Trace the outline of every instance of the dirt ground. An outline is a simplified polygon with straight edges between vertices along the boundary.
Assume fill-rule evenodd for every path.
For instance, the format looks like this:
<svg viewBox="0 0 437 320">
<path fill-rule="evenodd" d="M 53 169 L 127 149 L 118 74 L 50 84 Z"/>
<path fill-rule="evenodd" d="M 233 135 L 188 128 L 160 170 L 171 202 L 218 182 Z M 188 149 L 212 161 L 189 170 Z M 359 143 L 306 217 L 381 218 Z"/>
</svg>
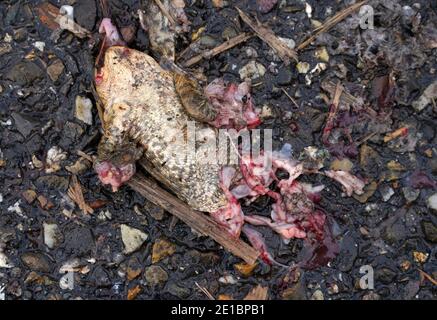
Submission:
<svg viewBox="0 0 437 320">
<path fill-rule="evenodd" d="M 324 167 L 351 171 L 367 183 L 364 195 L 345 196 L 340 184 L 320 175 L 305 176 L 302 181 L 325 184 L 320 205 L 328 215 L 340 251 L 332 261 L 312 268 L 300 268 L 291 273 L 286 269 L 259 262 L 251 271 L 241 270 L 241 260 L 224 251 L 212 239 L 197 236 L 191 229 L 125 186 L 115 193 L 100 183 L 89 162 L 79 155 L 78 150 L 93 156 L 101 135 L 100 123 L 92 91 L 94 61 L 99 49 L 98 25 L 103 16 L 99 1 L 77 0 L 48 1 L 54 5 L 74 5 L 76 23 L 91 32 L 91 36 L 81 39 L 69 31 L 56 30 L 42 23 L 38 0 L 0 1 L 0 299 L 207 299 L 203 287 L 215 298 L 243 298 L 257 285 L 268 287 L 269 299 L 434 299 L 436 295 L 437 263 L 437 184 L 436 133 L 437 105 L 437 4 L 429 1 L 368 1 L 374 11 L 374 28 L 363 28 L 357 11 L 297 53 L 300 63 L 285 64 L 265 42 L 255 37 L 210 59 L 204 59 L 191 68 L 211 80 L 220 77 L 240 83 L 242 68 L 255 62 L 256 72 L 249 73 L 255 105 L 262 111 L 263 128 L 273 128 L 274 148 L 290 143 L 296 158 L 309 145 L 330 150 Z M 191 23 L 189 32 L 181 36 L 177 44 L 178 57 L 183 51 L 181 61 L 250 29 L 238 16 L 235 6 L 266 25 L 292 46 L 300 44 L 319 25 L 355 1 L 280 0 L 268 13 L 261 12 L 256 1 L 223 1 L 187 0 L 185 11 Z M 140 27 L 137 11 L 142 5 L 140 0 L 110 0 L 111 15 L 117 26 L 132 35 L 131 47 L 151 54 L 146 33 Z M 333 93 L 322 89 L 327 81 L 340 82 L 354 98 L 353 103 L 343 103 L 328 142 L 324 144 L 322 137 Z M 302 261 L 306 253 L 302 239 L 285 244 L 270 230 L 260 227 L 274 256 L 283 264 Z M 76 175 L 93 213 L 84 213 L 67 195 Z M 243 211 L 267 213 L 270 205 L 269 199 L 260 198 Z M 373 271 L 374 289 L 360 287 L 361 269 Z M 143 240 L 131 253 L 123 245 L 122 232 Z M 75 113 L 78 103 L 83 113 Z"/>
</svg>

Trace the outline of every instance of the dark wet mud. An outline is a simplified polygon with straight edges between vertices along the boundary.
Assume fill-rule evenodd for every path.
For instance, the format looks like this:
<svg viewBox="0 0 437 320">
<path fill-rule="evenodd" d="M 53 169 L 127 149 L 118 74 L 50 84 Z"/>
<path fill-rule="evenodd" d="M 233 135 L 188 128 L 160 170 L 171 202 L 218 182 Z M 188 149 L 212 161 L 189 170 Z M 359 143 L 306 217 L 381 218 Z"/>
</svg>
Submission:
<svg viewBox="0 0 437 320">
<path fill-rule="evenodd" d="M 215 298 L 242 298 L 257 285 L 267 286 L 270 299 L 434 299 L 436 294 L 437 265 L 436 260 L 437 224 L 436 207 L 437 163 L 436 156 L 437 92 L 421 110 L 416 104 L 424 90 L 437 80 L 436 28 L 437 6 L 430 1 L 384 1 L 374 1 L 376 33 L 366 33 L 353 25 L 353 17 L 337 25 L 299 53 L 299 61 L 309 63 L 309 71 L 300 73 L 296 62 L 286 66 L 263 41 L 255 37 L 240 45 L 192 67 L 193 71 L 204 74 L 209 81 L 222 76 L 228 81 L 239 82 L 241 69 L 253 60 L 264 67 L 263 74 L 252 79 L 254 103 L 263 113 L 263 128 L 273 129 L 274 149 L 290 142 L 295 158 L 308 146 L 328 148 L 321 140 L 332 94 L 320 88 L 326 80 L 339 81 L 353 96 L 363 101 L 360 107 L 340 112 L 330 140 L 332 145 L 352 145 L 353 153 L 332 146 L 324 167 L 347 168 L 367 182 L 366 194 L 347 198 L 339 184 L 321 175 L 304 176 L 301 181 L 325 185 L 320 205 L 328 215 L 340 251 L 334 260 L 311 269 L 300 268 L 290 273 L 286 269 L 259 262 L 253 270 L 243 275 L 238 267 L 242 261 L 221 249 L 212 239 L 198 236 L 187 226 L 125 187 L 115 194 L 101 184 L 88 161 L 81 159 L 78 150 L 93 156 L 101 135 L 100 123 L 92 91 L 94 61 L 99 49 L 98 24 L 103 16 L 99 1 L 71 0 L 49 2 L 57 6 L 69 4 L 74 6 L 77 23 L 93 33 L 83 40 L 68 31 L 58 32 L 41 23 L 37 8 L 43 1 L 0 1 L 0 292 L 10 299 L 207 299 L 198 286 L 206 288 Z M 186 0 L 186 12 L 191 24 L 191 32 L 178 39 L 177 52 L 181 54 L 197 38 L 200 45 L 182 55 L 180 62 L 204 49 L 212 48 L 231 37 L 251 30 L 238 17 L 235 5 L 268 25 L 279 36 L 300 44 L 315 26 L 348 5 L 352 1 L 306 1 L 312 8 L 311 20 L 305 10 L 305 2 L 283 0 L 267 13 L 260 13 L 255 1 L 214 1 Z M 133 35 L 130 47 L 149 53 L 148 36 L 139 25 L 137 10 L 141 8 L 141 0 L 110 0 L 111 16 L 119 28 L 129 29 Z M 299 239 L 285 244 L 270 230 L 260 227 L 273 254 L 280 263 L 291 264 L 304 260 L 309 251 Z M 86 201 L 94 211 L 86 215 L 67 195 L 74 174 L 78 177 Z M 131 253 L 123 246 L 122 229 L 129 233 L 141 232 L 142 244 Z M 79 119 L 75 111 L 78 95 L 93 103 L 91 118 Z M 268 199 L 261 198 L 243 210 L 249 213 L 268 213 L 271 204 Z M 373 270 L 373 289 L 360 286 L 361 270 Z M 383 139 L 396 130 L 408 126 L 407 132 L 387 142 Z M 330 61 L 314 56 L 317 48 L 325 48 Z M 311 72 L 319 63 L 325 63 L 324 70 Z M 349 132 L 352 140 L 345 139 L 345 131 Z M 192 34 L 204 27 L 197 37 Z"/>
</svg>

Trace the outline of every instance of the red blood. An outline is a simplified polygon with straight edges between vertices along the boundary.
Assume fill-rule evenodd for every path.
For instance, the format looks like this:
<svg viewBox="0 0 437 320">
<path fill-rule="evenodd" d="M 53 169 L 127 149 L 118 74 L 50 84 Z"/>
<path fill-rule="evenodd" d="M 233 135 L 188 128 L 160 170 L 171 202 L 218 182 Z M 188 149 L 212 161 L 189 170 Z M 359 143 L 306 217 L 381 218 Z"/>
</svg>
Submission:
<svg viewBox="0 0 437 320">
<path fill-rule="evenodd" d="M 101 72 L 97 73 L 95 77 L 95 81 L 96 85 L 100 85 L 103 81 L 103 73 L 99 73 Z"/>
</svg>

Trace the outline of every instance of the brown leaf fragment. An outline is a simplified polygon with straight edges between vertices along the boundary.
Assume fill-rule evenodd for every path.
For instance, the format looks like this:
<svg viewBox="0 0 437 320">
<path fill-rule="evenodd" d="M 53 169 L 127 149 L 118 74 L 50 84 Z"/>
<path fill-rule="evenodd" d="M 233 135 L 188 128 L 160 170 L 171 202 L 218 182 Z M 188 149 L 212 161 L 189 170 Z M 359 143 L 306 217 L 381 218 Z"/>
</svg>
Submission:
<svg viewBox="0 0 437 320">
<path fill-rule="evenodd" d="M 37 7 L 38 18 L 39 16 L 40 21 L 50 29 L 55 30 L 59 28 L 59 24 L 55 21 L 56 18 L 59 14 L 59 9 L 55 6 L 49 3 L 44 3 Z"/>
<path fill-rule="evenodd" d="M 30 189 L 25 191 L 22 194 L 23 198 L 27 201 L 26 202 L 30 204 L 36 199 L 37 195 L 35 191 Z"/>
<path fill-rule="evenodd" d="M 92 34 L 87 30 L 73 21 L 74 20 L 68 17 L 69 16 L 64 16 L 59 13 L 59 9 L 55 6 L 48 3 L 44 3 L 37 7 L 37 13 L 39 18 L 42 23 L 52 30 L 56 30 L 60 28 L 67 30 L 73 33 L 80 38 L 84 38 L 88 37 Z"/>
<path fill-rule="evenodd" d="M 242 263 L 235 264 L 234 267 L 241 275 L 245 277 L 249 277 L 251 275 L 258 264 L 259 263 L 250 264 L 244 263 L 246 262 L 240 262 Z"/>
<path fill-rule="evenodd" d="M 39 203 L 41 208 L 45 210 L 49 210 L 54 207 L 54 204 L 44 196 L 43 195 L 39 195 L 37 198 L 37 199 Z"/>
<path fill-rule="evenodd" d="M 384 142 L 386 143 L 394 139 L 402 136 L 406 136 L 408 133 L 408 127 L 402 127 L 388 134 L 384 137 Z"/>
<path fill-rule="evenodd" d="M 176 250 L 176 246 L 172 243 L 167 240 L 163 239 L 158 239 L 154 244 L 152 250 L 152 263 L 156 263 L 158 262 L 166 257 L 173 255 Z"/>
<path fill-rule="evenodd" d="M 128 292 L 127 299 L 130 300 L 134 300 L 142 290 L 139 285 L 138 285 L 133 288 L 128 290 Z"/>
<path fill-rule="evenodd" d="M 260 285 L 258 285 L 249 292 L 243 300 L 267 300 L 268 298 L 268 287 L 263 287 Z"/>
<path fill-rule="evenodd" d="M 269 45 L 283 61 L 287 65 L 289 64 L 291 59 L 298 61 L 297 54 L 294 50 L 287 46 L 287 44 L 276 36 L 272 30 L 264 26 L 258 21 L 254 21 L 247 15 L 237 7 L 236 8 L 242 20 L 255 32 L 258 37 Z"/>
<path fill-rule="evenodd" d="M 94 212 L 94 210 L 85 202 L 83 194 L 82 188 L 76 176 L 72 176 L 72 181 L 69 188 L 67 193 L 70 198 L 76 203 L 83 212 L 85 214 L 90 214 Z"/>
<path fill-rule="evenodd" d="M 109 201 L 101 199 L 97 199 L 89 203 L 89 206 L 93 209 L 98 209 L 104 207 Z"/>
</svg>

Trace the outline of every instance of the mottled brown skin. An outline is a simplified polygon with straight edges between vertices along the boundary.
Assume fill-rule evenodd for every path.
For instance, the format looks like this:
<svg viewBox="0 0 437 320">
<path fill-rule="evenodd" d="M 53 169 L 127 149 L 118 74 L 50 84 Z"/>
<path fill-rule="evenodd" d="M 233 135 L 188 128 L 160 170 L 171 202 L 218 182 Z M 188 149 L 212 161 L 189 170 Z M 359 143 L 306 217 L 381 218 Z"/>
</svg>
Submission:
<svg viewBox="0 0 437 320">
<path fill-rule="evenodd" d="M 194 121 L 187 113 L 175 88 L 174 74 L 164 70 L 160 66 L 154 59 L 146 54 L 121 46 L 115 46 L 107 49 L 104 59 L 104 64 L 96 79 L 96 90 L 104 106 L 103 119 L 106 130 L 105 135 L 99 146 L 98 161 L 113 160 L 114 153 L 120 154 L 120 146 L 126 146 L 124 150 L 131 148 L 129 155 L 132 162 L 138 160 L 142 152 L 144 157 L 158 169 L 162 182 L 173 190 L 177 196 L 186 202 L 194 209 L 209 212 L 214 212 L 226 205 L 227 201 L 219 182 L 219 173 L 221 168 L 220 164 L 201 164 L 191 158 L 181 165 L 180 155 L 185 155 L 185 145 L 180 133 L 186 134 L 188 121 Z M 196 135 L 200 134 L 206 137 L 215 137 L 215 130 L 203 122 L 195 121 Z M 198 156 L 207 156 L 212 150 L 202 148 L 202 142 L 197 142 L 196 149 L 205 153 Z M 201 98 L 188 97 L 188 102 Z"/>
<path fill-rule="evenodd" d="M 214 121 L 217 116 L 217 111 L 211 106 L 203 92 L 203 90 L 199 84 L 197 80 L 191 78 L 187 75 L 179 73 L 175 73 L 174 76 L 175 89 L 177 93 L 186 112 L 193 118 L 202 122 L 208 123 Z"/>
</svg>

